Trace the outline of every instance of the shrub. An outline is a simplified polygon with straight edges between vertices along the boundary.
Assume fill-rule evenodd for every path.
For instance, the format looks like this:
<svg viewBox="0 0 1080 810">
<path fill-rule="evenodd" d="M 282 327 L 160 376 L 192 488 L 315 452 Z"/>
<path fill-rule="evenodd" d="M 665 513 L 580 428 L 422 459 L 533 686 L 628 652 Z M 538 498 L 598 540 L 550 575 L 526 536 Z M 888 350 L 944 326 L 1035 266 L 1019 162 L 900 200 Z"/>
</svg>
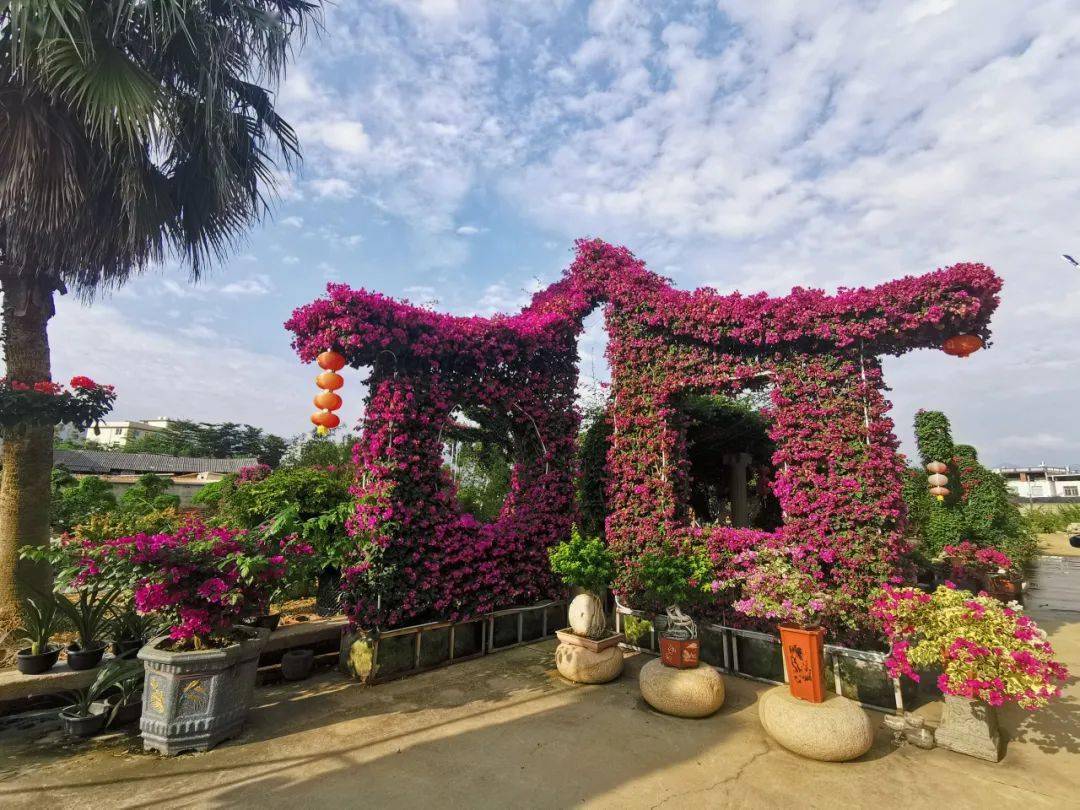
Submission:
<svg viewBox="0 0 1080 810">
<path fill-rule="evenodd" d="M 552 572 L 566 585 L 581 588 L 597 595 L 603 595 L 611 585 L 616 572 L 614 558 L 603 542 L 597 537 L 584 537 L 575 526 L 569 540 L 560 543 L 549 551 Z"/>
<path fill-rule="evenodd" d="M 1015 606 L 1004 606 L 994 598 L 944 586 L 939 587 L 931 594 L 912 588 L 895 589 L 886 586 L 871 608 L 872 615 L 881 622 L 892 647 L 885 664 L 894 677 L 903 674 L 916 681 L 920 679 L 917 668 L 940 667 L 943 671 L 936 684 L 943 693 L 984 701 L 995 707 L 1011 700 L 1028 709 L 1038 709 L 1060 694 L 1060 684 L 1069 676 L 1065 667 L 1053 660 L 1053 650 L 1042 630 Z"/>
<path fill-rule="evenodd" d="M 828 607 L 830 598 L 823 589 L 820 578 L 795 565 L 792 558 L 799 551 L 794 549 L 767 548 L 744 551 L 734 559 L 734 565 L 744 571 L 734 580 L 713 583 L 713 589 L 717 591 L 736 586 L 742 597 L 734 602 L 734 608 L 745 616 L 807 627 L 817 626 Z"/>
<path fill-rule="evenodd" d="M 50 524 L 53 530 L 60 532 L 70 531 L 77 525 L 96 515 L 105 514 L 116 509 L 117 503 L 110 484 L 95 476 L 88 476 L 78 479 L 64 469 L 53 469 L 51 481 Z"/>
<path fill-rule="evenodd" d="M 1047 533 L 1064 532 L 1069 524 L 1080 523 L 1080 504 L 1061 504 L 1059 505 L 1033 506 L 1025 510 L 1023 515 L 1032 531 L 1040 533 Z"/>
</svg>

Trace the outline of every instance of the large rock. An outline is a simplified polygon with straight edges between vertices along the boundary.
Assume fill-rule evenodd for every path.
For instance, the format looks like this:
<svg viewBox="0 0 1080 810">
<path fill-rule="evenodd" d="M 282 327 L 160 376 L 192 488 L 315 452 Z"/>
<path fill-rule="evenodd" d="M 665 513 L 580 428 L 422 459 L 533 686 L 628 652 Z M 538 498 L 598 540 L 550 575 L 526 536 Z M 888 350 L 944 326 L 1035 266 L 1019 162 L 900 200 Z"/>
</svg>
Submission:
<svg viewBox="0 0 1080 810">
<path fill-rule="evenodd" d="M 562 643 L 556 648 L 555 656 L 557 669 L 562 676 L 577 683 L 592 684 L 606 683 L 619 677 L 623 669 L 623 653 L 620 647 L 614 646 L 595 652 L 580 646 Z"/>
<path fill-rule="evenodd" d="M 941 723 L 935 734 L 935 740 L 938 745 L 953 751 L 993 762 L 999 761 L 1001 757 L 1001 745 L 996 710 L 984 702 L 951 695 L 944 695 L 945 705 Z"/>
<path fill-rule="evenodd" d="M 587 592 L 583 592 L 574 597 L 568 608 L 568 619 L 570 627 L 576 635 L 597 639 L 605 636 L 606 620 L 603 604 L 597 596 Z"/>
<path fill-rule="evenodd" d="M 678 669 L 666 666 L 658 659 L 654 659 L 643 667 L 639 675 L 639 685 L 643 698 L 655 709 L 669 715 L 688 718 L 699 718 L 714 714 L 722 705 L 725 698 L 725 688 L 722 676 L 715 668 L 703 664 L 693 669 Z"/>
<path fill-rule="evenodd" d="M 873 743 L 874 729 L 868 714 L 855 702 L 847 698 L 830 693 L 822 703 L 812 703 L 793 697 L 786 684 L 765 692 L 759 699 L 759 718 L 766 732 L 783 747 L 797 754 L 814 760 L 837 762 L 855 759 L 867 752 Z"/>
</svg>

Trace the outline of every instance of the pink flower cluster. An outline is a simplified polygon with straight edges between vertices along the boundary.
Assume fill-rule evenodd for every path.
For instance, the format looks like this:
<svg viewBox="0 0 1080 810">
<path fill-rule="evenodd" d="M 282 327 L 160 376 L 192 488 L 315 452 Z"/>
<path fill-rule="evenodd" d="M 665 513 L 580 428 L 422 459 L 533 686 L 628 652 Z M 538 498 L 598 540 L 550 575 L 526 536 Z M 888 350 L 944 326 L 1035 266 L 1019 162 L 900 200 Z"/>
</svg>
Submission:
<svg viewBox="0 0 1080 810">
<path fill-rule="evenodd" d="M 984 574 L 1010 571 L 1014 566 L 1012 559 L 1002 551 L 989 547 L 981 547 L 970 541 L 963 541 L 957 544 L 944 546 L 941 553 L 951 566 L 955 576 L 965 575 L 977 577 Z"/>
<path fill-rule="evenodd" d="M 845 289 L 834 295 L 798 288 L 785 297 L 676 291 L 626 249 L 583 239 L 564 278 L 537 294 L 520 314 L 486 319 L 453 317 L 338 284 L 329 285 L 327 297 L 297 309 L 287 324 L 300 359 L 311 362 L 324 349 L 339 350 L 353 367 L 372 367 L 363 437 L 356 447 L 358 508 L 351 527 L 357 538 L 357 565 L 345 579 L 355 623 L 390 626 L 425 617 L 464 617 L 550 592 L 545 549 L 567 536 L 573 513 L 576 359 L 583 318 L 603 302 L 608 333 L 614 437 L 610 451 L 607 538 L 622 566 L 615 588 L 633 603 L 637 560 L 647 554 L 705 552 L 722 568 L 733 546 L 759 542 L 761 533 L 691 527 L 686 508 L 688 474 L 679 398 L 693 392 L 736 393 L 771 383 L 772 438 L 777 442 L 773 487 L 786 516 L 775 542 L 801 550 L 806 572 L 836 594 L 837 626 L 865 626 L 865 609 L 875 586 L 896 576 L 901 552 L 901 472 L 878 356 L 940 345 L 954 333 L 975 333 L 986 339 L 1001 282 L 987 266 L 969 263 L 871 288 Z M 481 526 L 458 510 L 452 482 L 442 473 L 441 435 L 459 405 L 510 435 L 516 461 L 510 494 L 497 521 Z"/>
<path fill-rule="evenodd" d="M 251 483 L 261 481 L 269 476 L 271 472 L 271 468 L 266 464 L 261 463 L 244 467 L 240 469 L 237 475 L 237 479 L 238 483 Z"/>
</svg>

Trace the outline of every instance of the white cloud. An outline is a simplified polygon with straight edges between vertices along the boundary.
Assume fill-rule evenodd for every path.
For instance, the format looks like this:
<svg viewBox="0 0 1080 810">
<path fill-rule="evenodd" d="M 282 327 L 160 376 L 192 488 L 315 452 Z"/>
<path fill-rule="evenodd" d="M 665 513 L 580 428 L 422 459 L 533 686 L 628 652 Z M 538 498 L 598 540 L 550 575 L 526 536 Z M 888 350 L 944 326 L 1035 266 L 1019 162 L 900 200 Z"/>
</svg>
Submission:
<svg viewBox="0 0 1080 810">
<path fill-rule="evenodd" d="M 235 296 L 262 296 L 273 292 L 274 286 L 269 277 L 263 273 L 229 283 L 217 288 L 218 292 L 224 295 Z"/>
<path fill-rule="evenodd" d="M 283 264 L 290 265 L 294 265 L 299 263 L 300 261 L 299 257 L 292 255 L 287 255 L 281 259 Z"/>
<path fill-rule="evenodd" d="M 319 197 L 337 200 L 346 200 L 355 196 L 356 191 L 352 183 L 342 177 L 329 177 L 310 180 L 308 184 Z"/>
<path fill-rule="evenodd" d="M 303 227 L 304 223 L 303 217 L 297 216 L 287 216 L 280 220 L 280 224 L 286 227 L 299 229 Z"/>
<path fill-rule="evenodd" d="M 489 229 L 471 225 L 461 225 L 456 230 L 456 234 L 464 236 L 472 236 L 484 233 Z"/>
</svg>

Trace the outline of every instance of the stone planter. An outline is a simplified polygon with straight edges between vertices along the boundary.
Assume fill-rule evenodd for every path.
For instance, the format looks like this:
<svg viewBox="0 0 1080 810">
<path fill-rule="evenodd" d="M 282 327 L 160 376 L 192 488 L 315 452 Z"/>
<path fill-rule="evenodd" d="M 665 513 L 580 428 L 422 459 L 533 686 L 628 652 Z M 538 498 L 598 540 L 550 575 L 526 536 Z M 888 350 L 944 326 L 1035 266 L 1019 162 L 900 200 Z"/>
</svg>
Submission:
<svg viewBox="0 0 1080 810">
<path fill-rule="evenodd" d="M 174 652 L 159 648 L 168 638 L 164 636 L 153 640 L 139 652 L 138 656 L 145 664 L 146 673 L 140 725 L 145 749 L 171 755 L 190 750 L 204 751 L 240 732 L 246 718 L 255 683 L 259 655 L 269 634 L 269 629 L 238 626 L 233 630 L 245 639 L 226 648 L 198 651 Z"/>
<path fill-rule="evenodd" d="M 1001 743 L 996 709 L 983 702 L 952 695 L 944 695 L 945 705 L 940 725 L 934 734 L 937 745 L 953 751 L 993 762 L 999 761 L 1001 757 Z"/>
<path fill-rule="evenodd" d="M 581 646 L 594 652 L 598 652 L 626 641 L 623 633 L 615 633 L 599 639 L 594 639 L 575 634 L 569 627 L 555 632 L 560 642 L 576 646 Z"/>
<path fill-rule="evenodd" d="M 639 686 L 643 699 L 656 710 L 669 715 L 686 718 L 697 718 L 706 717 L 716 712 L 723 704 L 725 697 L 725 685 L 722 677 L 716 669 L 708 665 L 685 669 L 666 666 L 660 659 L 652 659 L 639 672 Z"/>
</svg>

